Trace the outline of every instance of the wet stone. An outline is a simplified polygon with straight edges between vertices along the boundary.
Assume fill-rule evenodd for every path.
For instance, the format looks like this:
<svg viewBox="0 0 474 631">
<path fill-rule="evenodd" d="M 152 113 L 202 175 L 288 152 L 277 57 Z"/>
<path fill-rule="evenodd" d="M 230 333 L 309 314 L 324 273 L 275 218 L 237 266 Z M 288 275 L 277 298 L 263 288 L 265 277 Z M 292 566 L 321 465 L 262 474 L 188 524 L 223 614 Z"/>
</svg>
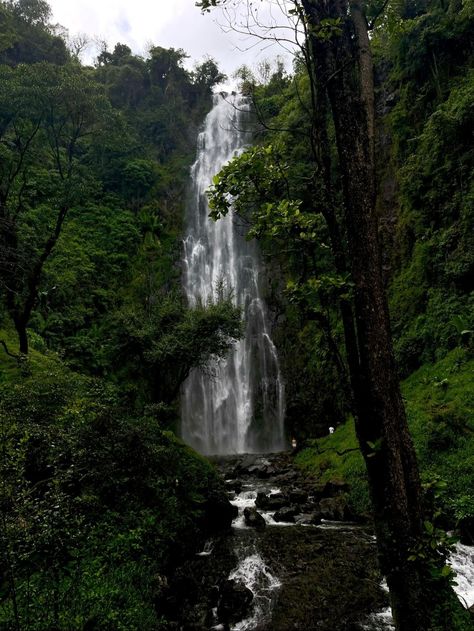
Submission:
<svg viewBox="0 0 474 631">
<path fill-rule="evenodd" d="M 330 497 L 334 496 L 338 494 L 347 493 L 350 489 L 350 485 L 345 482 L 338 480 L 330 480 L 324 485 L 323 492 L 323 497 Z"/>
<path fill-rule="evenodd" d="M 333 521 L 344 521 L 350 519 L 350 512 L 347 504 L 347 500 L 345 496 L 339 495 L 339 496 L 322 499 L 319 503 L 319 507 L 322 518 Z"/>
<path fill-rule="evenodd" d="M 250 589 L 241 583 L 234 580 L 227 580 L 221 587 L 219 601 L 217 609 L 218 619 L 224 623 L 235 622 L 242 620 L 246 616 L 253 599 L 253 595 Z"/>
<path fill-rule="evenodd" d="M 261 514 L 255 509 L 248 507 L 244 509 L 244 516 L 246 525 L 260 531 L 264 530 L 266 526 L 265 520 Z"/>
<path fill-rule="evenodd" d="M 235 494 L 239 494 L 241 493 L 243 484 L 241 480 L 227 480 L 225 483 L 225 487 L 227 491 L 234 492 Z"/>
<path fill-rule="evenodd" d="M 311 513 L 305 513 L 298 515 L 295 519 L 296 524 L 301 525 L 319 525 L 322 521 L 321 517 L 321 513 L 317 512 Z"/>
<path fill-rule="evenodd" d="M 234 471 L 234 476 L 243 475 L 248 475 L 250 468 L 256 465 L 257 456 L 251 455 L 247 455 L 240 460 L 235 466 Z"/>
<path fill-rule="evenodd" d="M 289 508 L 284 508 L 276 512 L 273 516 L 274 521 L 278 522 L 282 522 L 295 523 L 295 516 L 299 513 L 299 509 L 295 507 L 287 507 Z"/>
<path fill-rule="evenodd" d="M 462 544 L 473 546 L 474 544 L 474 517 L 470 516 L 464 518 L 460 520 L 459 524 L 459 528 L 460 540 Z"/>
<path fill-rule="evenodd" d="M 308 498 L 308 494 L 306 492 L 299 489 L 296 489 L 289 492 L 289 499 L 292 504 L 305 504 Z"/>
<path fill-rule="evenodd" d="M 263 492 L 258 492 L 255 502 L 256 507 L 260 509 L 268 511 L 271 510 L 278 510 L 287 506 L 289 502 L 287 497 L 280 493 L 269 495 Z"/>
</svg>

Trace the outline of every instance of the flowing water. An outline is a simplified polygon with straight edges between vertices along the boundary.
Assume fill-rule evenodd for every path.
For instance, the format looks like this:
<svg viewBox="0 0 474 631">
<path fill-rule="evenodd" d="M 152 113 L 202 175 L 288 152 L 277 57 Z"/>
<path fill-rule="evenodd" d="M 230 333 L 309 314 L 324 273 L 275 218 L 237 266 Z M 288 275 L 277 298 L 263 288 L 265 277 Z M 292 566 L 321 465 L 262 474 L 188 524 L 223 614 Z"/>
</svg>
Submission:
<svg viewBox="0 0 474 631">
<path fill-rule="evenodd" d="M 458 543 L 448 559 L 448 563 L 455 572 L 455 580 L 454 589 L 464 607 L 467 608 L 474 606 L 474 547 L 465 545 Z M 371 615 L 368 624 L 363 628 L 369 631 L 394 631 L 395 629 L 390 606 L 382 611 Z M 383 586 L 388 592 L 388 587 L 384 581 Z"/>
<path fill-rule="evenodd" d="M 199 370 L 194 370 L 184 385 L 182 396 L 182 418 L 181 435 L 186 442 L 204 454 L 256 453 L 278 451 L 284 448 L 284 388 L 276 349 L 271 337 L 268 313 L 263 297 L 264 277 L 258 249 L 255 243 L 246 240 L 244 229 L 232 213 L 217 222 L 210 221 L 206 193 L 215 174 L 245 147 L 245 128 L 250 110 L 245 99 L 236 95 L 228 97 L 216 94 L 213 107 L 206 119 L 203 131 L 199 134 L 197 159 L 192 169 L 192 185 L 187 215 L 187 229 L 184 241 L 184 287 L 190 306 L 215 299 L 218 286 L 230 291 L 236 305 L 241 308 L 245 323 L 245 335 L 235 346 L 227 360 L 215 363 L 206 374 Z"/>
<path fill-rule="evenodd" d="M 262 479 L 250 477 L 231 501 L 238 510 L 238 514 L 233 523 L 234 531 L 238 534 L 236 550 L 238 561 L 228 578 L 241 582 L 253 592 L 254 598 L 248 617 L 232 626 L 230 631 L 252 631 L 256 629 L 269 631 L 274 629 L 274 611 L 281 593 L 285 591 L 288 578 L 288 568 L 282 570 L 284 563 L 281 559 L 265 558 L 261 536 L 245 524 L 244 509 L 254 507 L 258 492 L 263 492 L 269 497 L 280 494 L 282 490 L 274 479 Z M 317 525 L 300 524 L 280 522 L 276 523 L 273 517 L 276 510 L 260 511 L 266 522 L 266 538 L 271 537 L 271 533 L 279 533 L 279 542 L 293 549 L 295 567 L 300 564 L 297 533 L 305 530 L 308 539 L 315 538 L 322 540 L 324 548 L 349 542 L 349 547 L 361 546 L 357 554 L 375 558 L 375 538 L 359 526 L 341 522 L 328 522 Z M 458 543 L 447 561 L 456 573 L 454 589 L 463 605 L 468 608 L 474 605 L 474 547 L 463 545 Z M 356 628 L 362 631 L 394 631 L 394 624 L 390 607 L 386 606 L 377 611 L 370 613 L 349 625 L 352 630 Z M 293 618 L 289 618 L 293 629 L 307 628 Z M 350 562 L 343 563 L 343 572 L 351 572 L 355 569 Z M 388 587 L 384 580 L 380 586 L 388 601 Z M 319 620 L 315 627 L 327 629 L 323 621 Z M 317 556 L 322 551 L 310 548 L 311 552 Z M 334 575 L 334 580 L 337 584 L 343 577 Z M 269 462 L 262 456 L 259 461 L 264 464 Z M 325 590 L 320 586 L 316 593 L 322 594 Z M 337 631 L 339 622 L 335 622 L 333 629 Z M 346 597 L 340 594 L 341 601 Z M 335 546 L 332 553 L 337 554 Z M 281 623 L 277 628 L 281 631 Z M 368 579 L 361 577 L 361 581 Z"/>
</svg>

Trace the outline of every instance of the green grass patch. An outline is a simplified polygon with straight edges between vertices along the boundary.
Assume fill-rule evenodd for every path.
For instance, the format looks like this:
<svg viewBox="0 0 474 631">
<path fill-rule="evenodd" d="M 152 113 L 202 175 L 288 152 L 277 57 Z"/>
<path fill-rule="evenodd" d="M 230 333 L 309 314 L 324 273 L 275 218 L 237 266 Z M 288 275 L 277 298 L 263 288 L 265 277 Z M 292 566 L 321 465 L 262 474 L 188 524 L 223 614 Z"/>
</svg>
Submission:
<svg viewBox="0 0 474 631">
<path fill-rule="evenodd" d="M 322 483 L 332 480 L 348 481 L 351 485 L 349 499 L 352 509 L 358 513 L 364 513 L 370 509 L 370 505 L 364 461 L 360 452 L 352 450 L 358 447 L 353 418 L 337 428 L 334 434 L 318 439 L 309 442 L 310 446 L 298 454 L 296 462 L 306 473 L 313 475 Z"/>
<path fill-rule="evenodd" d="M 436 364 L 423 366 L 403 383 L 403 389 L 410 426 L 419 458 L 422 477 L 428 481 L 438 476 L 447 482 L 445 502 L 446 507 L 457 519 L 474 512 L 474 360 L 465 349 L 457 348 Z"/>
<path fill-rule="evenodd" d="M 37 334 L 32 331 L 28 332 L 30 348 L 27 360 L 19 360 L 7 354 L 2 344 L 0 346 L 0 384 L 11 383 L 16 383 L 22 377 L 40 375 L 53 369 L 61 367 L 61 370 L 66 370 L 55 353 L 46 350 L 46 346 L 42 338 Z M 15 332 L 9 329 L 0 328 L 0 338 L 6 345 L 10 354 L 14 355 L 18 355 L 18 340 Z"/>
<path fill-rule="evenodd" d="M 445 508 L 455 520 L 474 513 L 474 422 L 474 360 L 465 349 L 457 348 L 437 363 L 424 365 L 401 384 L 410 427 L 418 455 L 422 478 L 426 481 L 439 477 L 448 483 L 444 500 Z M 354 510 L 359 513 L 365 513 L 370 507 L 365 468 L 361 454 L 356 451 L 347 451 L 357 447 L 354 423 L 352 419 L 337 428 L 334 434 L 310 442 L 310 446 L 297 455 L 296 464 L 323 483 L 331 479 L 343 480 L 351 484 L 350 501 Z"/>
</svg>

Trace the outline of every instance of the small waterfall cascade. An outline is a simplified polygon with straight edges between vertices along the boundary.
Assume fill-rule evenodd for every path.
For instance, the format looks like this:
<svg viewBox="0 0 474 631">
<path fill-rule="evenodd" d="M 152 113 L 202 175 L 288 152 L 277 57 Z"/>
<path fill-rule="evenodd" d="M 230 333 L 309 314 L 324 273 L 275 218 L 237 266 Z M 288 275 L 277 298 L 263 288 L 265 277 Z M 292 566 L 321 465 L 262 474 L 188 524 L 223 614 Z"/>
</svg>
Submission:
<svg viewBox="0 0 474 631">
<path fill-rule="evenodd" d="M 230 574 L 229 579 L 239 582 L 246 586 L 253 594 L 252 612 L 249 618 L 243 620 L 231 627 L 231 631 L 252 631 L 265 623 L 270 622 L 272 609 L 278 590 L 281 586 L 280 580 L 274 576 L 256 549 L 249 555 L 249 550 L 236 551 L 240 557 L 238 565 Z"/>
<path fill-rule="evenodd" d="M 191 172 L 192 184 L 190 199 L 188 203 L 186 234 L 184 241 L 184 287 L 189 304 L 205 303 L 214 298 L 219 285 L 229 289 L 236 305 L 241 308 L 245 322 L 245 333 L 225 361 L 215 362 L 208 374 L 196 369 L 190 375 L 183 387 L 181 434 L 185 441 L 203 454 L 261 453 L 281 450 L 285 447 L 284 432 L 284 387 L 280 371 L 277 351 L 271 338 L 268 314 L 262 294 L 263 272 L 257 244 L 246 240 L 245 231 L 232 213 L 216 222 L 210 220 L 206 193 L 215 174 L 245 147 L 245 136 L 243 132 L 250 107 L 244 97 L 215 95 L 213 107 L 198 138 L 197 158 Z"/>
</svg>

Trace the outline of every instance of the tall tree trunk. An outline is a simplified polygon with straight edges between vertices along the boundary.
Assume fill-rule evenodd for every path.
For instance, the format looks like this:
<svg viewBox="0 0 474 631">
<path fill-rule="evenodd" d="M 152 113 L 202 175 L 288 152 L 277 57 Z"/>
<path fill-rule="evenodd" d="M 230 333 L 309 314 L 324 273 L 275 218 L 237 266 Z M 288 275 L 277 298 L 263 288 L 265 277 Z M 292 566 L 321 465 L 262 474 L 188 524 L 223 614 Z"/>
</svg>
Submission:
<svg viewBox="0 0 474 631">
<path fill-rule="evenodd" d="M 423 516 L 422 493 L 415 452 L 408 428 L 394 356 L 387 300 L 384 288 L 375 209 L 376 190 L 374 160 L 374 96 L 372 60 L 366 21 L 359 0 L 302 0 L 302 5 L 311 27 L 311 47 L 318 74 L 317 80 L 326 90 L 331 105 L 343 188 L 346 224 L 352 277 L 355 287 L 354 308 L 359 358 L 357 374 L 350 370 L 355 402 L 357 435 L 366 464 L 374 513 L 380 564 L 389 586 L 396 627 L 401 631 L 425 631 L 436 628 L 456 629 L 453 623 L 436 627 L 435 619 L 443 611 L 442 616 L 456 608 L 452 600 L 453 592 L 446 581 L 430 582 L 429 568 L 421 562 L 409 560 L 414 547 L 422 541 Z M 317 32 L 329 24 L 335 25 L 332 35 L 319 37 Z"/>
<path fill-rule="evenodd" d="M 19 339 L 19 349 L 21 354 L 27 355 L 29 351 L 27 332 L 27 326 L 29 322 L 37 301 L 40 282 L 44 266 L 51 254 L 58 240 L 69 209 L 69 205 L 64 205 L 59 208 L 54 229 L 45 243 L 29 273 L 26 278 L 18 278 L 18 263 L 15 259 L 11 266 L 11 271 L 7 276 L 6 299 L 7 309 L 14 323 Z M 9 242 L 11 250 L 18 260 L 18 239 L 16 226 L 12 224 L 10 231 Z"/>
<path fill-rule="evenodd" d="M 27 332 L 27 328 L 26 324 L 23 319 L 19 318 L 14 318 L 14 323 L 16 331 L 18 336 L 19 344 L 19 348 L 20 354 L 24 355 L 28 355 L 29 349 L 28 339 Z"/>
</svg>

